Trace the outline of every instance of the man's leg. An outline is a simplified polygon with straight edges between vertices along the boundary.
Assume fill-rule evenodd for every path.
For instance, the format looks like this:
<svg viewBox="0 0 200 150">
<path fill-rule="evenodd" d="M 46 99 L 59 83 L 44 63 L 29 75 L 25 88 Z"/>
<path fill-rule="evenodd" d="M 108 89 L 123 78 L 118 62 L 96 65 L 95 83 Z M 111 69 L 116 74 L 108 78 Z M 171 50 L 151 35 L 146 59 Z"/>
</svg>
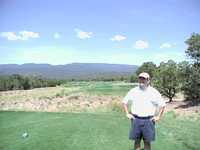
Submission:
<svg viewBox="0 0 200 150">
<path fill-rule="evenodd" d="M 144 145 L 144 150 L 151 150 L 151 141 L 154 141 L 155 139 L 155 124 L 154 122 L 150 120 L 146 120 L 145 123 L 145 127 L 143 129 L 143 133 L 144 139 L 143 137 Z"/>
<path fill-rule="evenodd" d="M 144 150 L 151 150 L 151 142 L 149 141 L 145 141 L 144 139 Z"/>
<path fill-rule="evenodd" d="M 140 146 L 141 140 L 139 139 L 137 140 L 135 140 L 134 146 L 134 150 L 140 150 L 141 147 Z"/>
</svg>

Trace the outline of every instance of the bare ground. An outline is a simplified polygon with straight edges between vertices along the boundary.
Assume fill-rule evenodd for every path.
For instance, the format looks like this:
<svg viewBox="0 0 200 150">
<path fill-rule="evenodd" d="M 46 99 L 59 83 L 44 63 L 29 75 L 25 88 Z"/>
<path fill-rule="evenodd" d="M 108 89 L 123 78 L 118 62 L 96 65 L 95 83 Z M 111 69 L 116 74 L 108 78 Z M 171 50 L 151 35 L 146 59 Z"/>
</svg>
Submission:
<svg viewBox="0 0 200 150">
<path fill-rule="evenodd" d="M 116 110 L 122 109 L 121 105 L 121 101 L 123 97 L 119 96 L 100 96 L 86 95 L 79 93 L 80 94 L 75 94 L 67 96 L 57 97 L 51 98 L 53 97 L 43 97 L 36 99 L 31 98 L 17 99 L 11 101 L 7 100 L 1 100 L 0 103 L 0 110 L 9 110 L 30 111 L 36 111 L 55 112 L 72 112 L 91 111 L 95 111 L 100 109 L 101 110 L 106 111 L 114 109 L 118 109 Z M 166 107 L 166 111 L 173 111 L 177 114 L 180 115 L 189 116 L 195 114 L 200 114 L 200 105 L 194 106 L 189 105 L 188 101 L 183 101 L 183 99 L 182 95 L 177 96 L 172 103 L 167 103 Z"/>
<path fill-rule="evenodd" d="M 200 105 L 193 106 L 187 101 L 174 101 L 170 103 L 167 103 L 166 110 L 167 111 L 173 111 L 177 114 L 183 116 L 190 116 L 196 114 L 200 114 Z"/>
<path fill-rule="evenodd" d="M 17 100 L 7 101 L 1 100 L 0 103 L 0 110 L 17 110 L 34 111 L 38 111 L 57 112 L 78 112 L 87 110 L 94 111 L 98 108 L 104 108 L 110 105 L 111 103 L 116 102 L 120 102 L 120 97 L 118 96 L 95 96 L 79 94 L 75 94 L 77 95 L 72 95 L 60 97 L 51 98 L 49 97 L 45 97 L 38 99 L 31 99 Z"/>
</svg>

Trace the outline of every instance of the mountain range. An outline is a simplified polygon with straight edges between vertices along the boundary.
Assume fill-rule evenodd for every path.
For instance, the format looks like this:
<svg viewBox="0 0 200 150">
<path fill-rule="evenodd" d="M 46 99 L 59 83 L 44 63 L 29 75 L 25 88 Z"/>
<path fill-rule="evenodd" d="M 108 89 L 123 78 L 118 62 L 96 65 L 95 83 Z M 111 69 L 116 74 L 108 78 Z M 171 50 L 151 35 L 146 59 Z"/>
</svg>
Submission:
<svg viewBox="0 0 200 150">
<path fill-rule="evenodd" d="M 125 77 L 129 77 L 137 70 L 138 66 L 136 65 L 115 64 L 95 63 L 73 63 L 64 65 L 60 65 L 42 64 L 26 63 L 28 64 L 21 64 L 23 65 L 15 64 L 0 64 L 0 75 L 7 75 L 18 74 L 26 76 L 41 76 L 50 79 L 71 79 L 80 80 L 95 79 L 110 78 Z"/>
</svg>

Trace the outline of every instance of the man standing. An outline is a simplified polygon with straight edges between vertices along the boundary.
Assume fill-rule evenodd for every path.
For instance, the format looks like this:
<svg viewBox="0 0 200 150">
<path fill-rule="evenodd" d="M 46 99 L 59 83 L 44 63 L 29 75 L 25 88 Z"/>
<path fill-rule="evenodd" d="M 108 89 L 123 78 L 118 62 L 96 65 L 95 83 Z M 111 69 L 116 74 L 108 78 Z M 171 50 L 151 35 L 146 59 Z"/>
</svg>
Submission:
<svg viewBox="0 0 200 150">
<path fill-rule="evenodd" d="M 135 141 L 134 145 L 134 149 L 136 150 L 140 150 L 140 144 L 142 139 L 143 139 L 144 145 L 144 149 L 147 150 L 151 150 L 151 141 L 155 141 L 155 122 L 159 121 L 161 118 L 163 114 L 165 106 L 165 103 L 161 96 L 161 94 L 154 88 L 150 86 L 150 77 L 148 73 L 144 72 L 143 72 L 141 73 L 140 73 L 138 78 L 139 82 L 139 86 L 136 87 L 130 90 L 124 98 L 123 101 L 123 106 L 126 113 L 127 119 L 128 117 L 131 121 L 131 128 L 129 136 L 129 139 Z M 128 106 L 128 102 L 130 101 L 131 103 L 131 111 L 129 114 Z M 157 115 L 156 112 L 157 108 L 159 107 Z"/>
</svg>

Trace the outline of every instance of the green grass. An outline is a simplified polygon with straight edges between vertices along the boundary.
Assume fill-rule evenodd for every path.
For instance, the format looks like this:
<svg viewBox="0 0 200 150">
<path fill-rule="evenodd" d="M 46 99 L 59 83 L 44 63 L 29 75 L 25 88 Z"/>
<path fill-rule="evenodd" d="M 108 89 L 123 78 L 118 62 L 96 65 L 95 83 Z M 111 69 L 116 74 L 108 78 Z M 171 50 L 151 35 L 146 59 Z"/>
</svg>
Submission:
<svg viewBox="0 0 200 150">
<path fill-rule="evenodd" d="M 55 87 L 43 88 L 38 88 L 30 90 L 24 90 L 10 91 L 0 92 L 0 101 L 17 101 L 15 100 L 25 101 L 28 99 L 40 100 L 41 99 L 53 99 L 57 97 L 61 97 L 68 96 L 72 94 L 78 94 L 82 93 L 88 95 L 103 95 L 120 96 L 124 96 L 129 90 L 135 86 L 133 83 L 128 83 L 116 81 L 114 82 L 106 82 L 98 81 L 100 82 L 92 81 L 88 82 L 84 81 L 79 82 L 75 81 L 73 82 L 69 82 L 60 86 Z"/>
<path fill-rule="evenodd" d="M 132 88 L 136 85 L 132 83 L 126 83 L 117 81 L 115 82 L 105 82 L 101 81 L 97 82 L 96 81 L 92 81 L 90 82 L 70 82 L 64 85 L 64 87 L 69 88 L 75 87 L 79 87 L 79 90 L 75 91 L 77 92 L 81 92 L 85 94 L 94 95 L 108 95 L 123 96 Z"/>
<path fill-rule="evenodd" d="M 46 149 L 51 150 L 128 150 L 133 150 L 133 143 L 128 140 L 129 125 L 131 125 L 123 113 L 117 112 L 111 112 L 121 110 L 117 102 L 113 101 L 111 111 L 107 111 L 107 113 L 99 113 L 102 112 L 95 109 L 94 113 L 70 113 L 20 112 L 14 112 L 0 111 L 0 150 L 42 150 Z M 156 142 L 152 143 L 153 150 L 196 150 L 200 149 L 200 116 L 196 115 L 189 117 L 176 116 L 173 112 L 165 114 L 165 115 L 161 122 L 156 124 L 156 132 L 157 130 Z M 68 84 L 53 88 L 46 88 L 23 91 L 14 91 L 2 92 L 0 96 L 0 100 L 13 100 L 18 99 L 22 100 L 31 99 L 49 99 L 53 100 L 56 97 L 63 97 L 71 94 L 78 93 L 93 95 L 101 95 L 124 96 L 128 90 L 134 87 L 134 84 L 130 84 L 122 82 L 69 82 Z M 28 132 L 28 137 L 23 139 L 22 135 L 24 132 Z"/>
<path fill-rule="evenodd" d="M 16 112 L 1 112 L 0 115 L 0 150 L 21 150 L 26 149 L 33 150 L 35 149 L 42 150 L 46 149 L 51 150 L 85 150 L 83 149 L 92 150 L 100 150 L 123 149 L 125 146 L 128 150 L 127 140 L 127 136 L 126 138 L 128 124 L 127 120 L 120 115 L 114 114 L 87 114 L 59 113 L 48 113 Z M 28 138 L 22 138 L 21 136 L 24 131 L 28 132 L 29 134 Z"/>
<path fill-rule="evenodd" d="M 0 111 L 0 150 L 42 150 L 46 149 L 51 150 L 122 150 L 132 150 L 133 146 L 132 142 L 128 140 L 129 121 L 126 119 L 124 114 L 120 113 L 52 113 L 30 112 L 10 112 Z M 161 122 L 156 125 L 157 135 L 157 140 L 152 145 L 154 150 L 189 150 L 187 149 L 195 150 L 199 149 L 200 145 L 200 123 L 199 116 L 187 117 L 181 117 L 177 116 L 173 113 L 169 113 L 164 116 Z M 23 132 L 26 132 L 30 135 L 26 138 L 22 138 Z"/>
</svg>

